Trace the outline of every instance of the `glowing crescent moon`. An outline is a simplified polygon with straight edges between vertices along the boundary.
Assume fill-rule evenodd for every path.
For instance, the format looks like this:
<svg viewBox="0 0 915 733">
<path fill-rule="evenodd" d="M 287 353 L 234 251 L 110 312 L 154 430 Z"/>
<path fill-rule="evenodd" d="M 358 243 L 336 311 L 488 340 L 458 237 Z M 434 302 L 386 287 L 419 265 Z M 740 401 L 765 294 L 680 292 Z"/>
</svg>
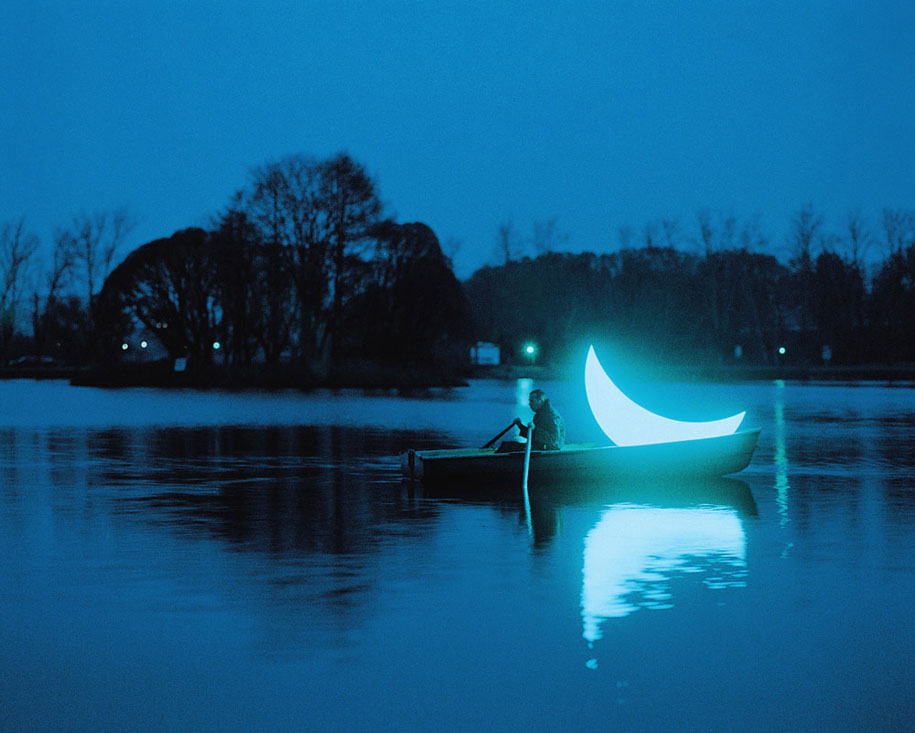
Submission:
<svg viewBox="0 0 915 733">
<path fill-rule="evenodd" d="M 675 420 L 658 415 L 632 401 L 613 383 L 598 361 L 592 345 L 589 350 L 585 368 L 585 384 L 588 401 L 594 417 L 605 434 L 618 446 L 629 446 L 721 436 L 735 433 L 745 415 L 745 411 L 723 419 L 704 422 L 692 422 Z"/>
</svg>

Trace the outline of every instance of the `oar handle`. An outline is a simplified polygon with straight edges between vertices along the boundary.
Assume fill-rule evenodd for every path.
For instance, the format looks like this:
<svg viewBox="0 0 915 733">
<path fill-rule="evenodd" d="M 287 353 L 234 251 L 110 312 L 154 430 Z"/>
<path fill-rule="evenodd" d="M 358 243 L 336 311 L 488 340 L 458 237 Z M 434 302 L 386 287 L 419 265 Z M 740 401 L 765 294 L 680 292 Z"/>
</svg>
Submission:
<svg viewBox="0 0 915 733">
<path fill-rule="evenodd" d="M 483 445 L 481 449 L 485 449 L 488 448 L 500 438 L 513 427 L 516 425 L 514 421 L 485 444 Z"/>
</svg>

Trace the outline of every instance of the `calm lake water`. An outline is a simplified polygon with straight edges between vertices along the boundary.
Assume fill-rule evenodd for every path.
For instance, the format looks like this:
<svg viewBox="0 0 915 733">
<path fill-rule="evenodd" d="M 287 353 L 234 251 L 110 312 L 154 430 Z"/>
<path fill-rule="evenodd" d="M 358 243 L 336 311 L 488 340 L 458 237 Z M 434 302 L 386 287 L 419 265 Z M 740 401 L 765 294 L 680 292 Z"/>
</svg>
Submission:
<svg viewBox="0 0 915 733">
<path fill-rule="evenodd" d="M 401 482 L 397 453 L 402 449 L 482 445 L 517 415 L 527 419 L 526 394 L 533 387 L 545 388 L 565 418 L 570 442 L 601 440 L 580 384 L 479 381 L 469 387 L 411 397 L 358 393 L 237 393 L 73 388 L 62 382 L 0 381 L 0 730 L 559 730 L 913 730 L 915 713 L 915 390 L 910 387 L 776 383 L 647 386 L 638 397 L 660 413 L 705 420 L 747 409 L 744 426 L 763 428 L 751 467 L 732 479 L 693 485 L 610 485 L 532 498 L 529 514 L 518 486 L 488 493 L 471 486 L 438 496 Z"/>
</svg>

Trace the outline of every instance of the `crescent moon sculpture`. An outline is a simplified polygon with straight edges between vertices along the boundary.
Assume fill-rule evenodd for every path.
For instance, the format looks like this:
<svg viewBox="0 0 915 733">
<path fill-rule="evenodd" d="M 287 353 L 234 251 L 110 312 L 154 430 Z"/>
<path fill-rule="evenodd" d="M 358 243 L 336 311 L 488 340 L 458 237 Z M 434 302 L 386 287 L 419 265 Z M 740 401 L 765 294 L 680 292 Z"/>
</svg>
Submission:
<svg viewBox="0 0 915 733">
<path fill-rule="evenodd" d="M 723 419 L 703 422 L 693 422 L 676 420 L 657 415 L 629 399 L 613 382 L 601 366 L 591 345 L 588 354 L 585 369 L 585 384 L 588 401 L 594 417 L 603 431 L 617 446 L 629 446 L 721 436 L 735 433 L 745 415 L 745 411 Z"/>
</svg>

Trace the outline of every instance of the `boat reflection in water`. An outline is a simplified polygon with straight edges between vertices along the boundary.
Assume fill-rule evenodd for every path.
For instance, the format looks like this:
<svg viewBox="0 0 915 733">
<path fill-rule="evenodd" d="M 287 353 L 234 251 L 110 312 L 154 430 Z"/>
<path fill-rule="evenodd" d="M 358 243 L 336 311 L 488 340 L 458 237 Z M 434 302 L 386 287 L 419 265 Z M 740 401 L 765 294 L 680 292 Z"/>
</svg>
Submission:
<svg viewBox="0 0 915 733">
<path fill-rule="evenodd" d="M 527 522 L 535 545 L 544 545 L 552 541 L 558 529 L 562 507 L 571 506 L 596 506 L 613 508 L 628 507 L 634 508 L 695 510 L 712 508 L 720 511 L 729 510 L 740 517 L 757 516 L 756 504 L 748 485 L 742 480 L 722 477 L 710 479 L 688 479 L 644 482 L 634 481 L 618 482 L 602 480 L 584 480 L 531 487 L 527 502 L 523 488 L 514 482 L 498 481 L 453 482 L 428 486 L 415 484 L 405 481 L 402 486 L 412 494 L 433 498 L 482 502 L 516 507 Z"/>
</svg>

